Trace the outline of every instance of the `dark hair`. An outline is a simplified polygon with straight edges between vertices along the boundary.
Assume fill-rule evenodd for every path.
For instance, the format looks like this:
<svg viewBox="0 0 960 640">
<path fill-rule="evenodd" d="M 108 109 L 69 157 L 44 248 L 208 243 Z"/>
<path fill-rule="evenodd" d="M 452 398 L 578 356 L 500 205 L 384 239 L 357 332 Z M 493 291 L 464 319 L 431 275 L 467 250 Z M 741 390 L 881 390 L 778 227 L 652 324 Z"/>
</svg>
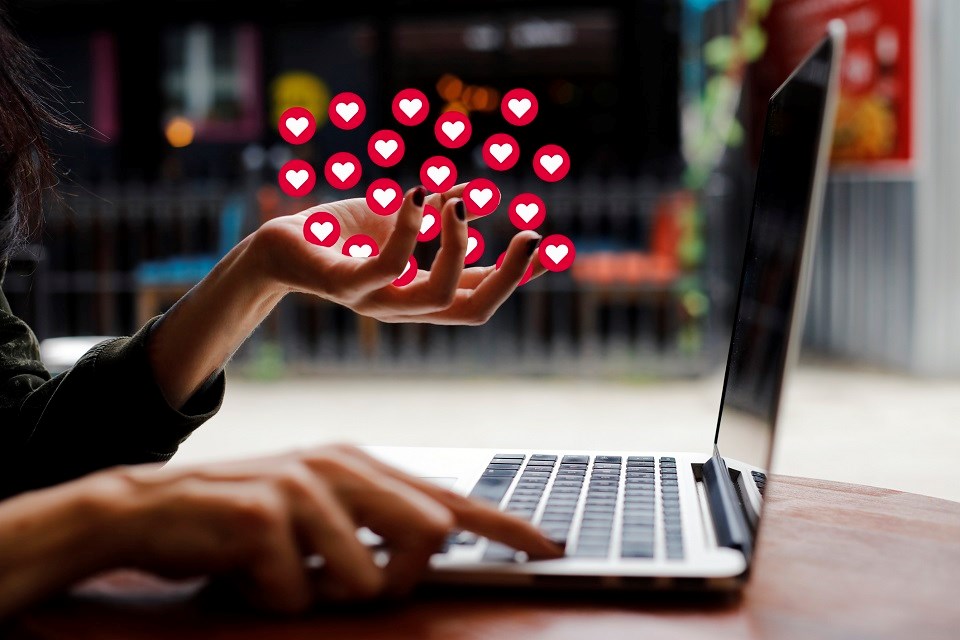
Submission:
<svg viewBox="0 0 960 640">
<path fill-rule="evenodd" d="M 4 259 L 37 231 L 41 223 L 44 202 L 47 195 L 57 197 L 54 188 L 58 181 L 57 163 L 44 136 L 52 130 L 76 132 L 78 128 L 67 119 L 54 87 L 48 79 L 50 68 L 13 31 L 6 11 L 0 5 L 0 261 Z"/>
</svg>

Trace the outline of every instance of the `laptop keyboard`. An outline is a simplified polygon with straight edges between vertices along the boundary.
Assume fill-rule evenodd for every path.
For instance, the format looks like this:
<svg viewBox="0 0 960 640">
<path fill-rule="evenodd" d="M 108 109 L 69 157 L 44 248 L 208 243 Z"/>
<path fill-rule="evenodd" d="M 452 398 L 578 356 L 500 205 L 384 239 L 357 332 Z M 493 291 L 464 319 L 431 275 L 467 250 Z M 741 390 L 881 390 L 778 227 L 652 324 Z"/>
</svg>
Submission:
<svg viewBox="0 0 960 640">
<path fill-rule="evenodd" d="M 676 461 L 671 457 L 660 457 L 659 463 L 651 456 L 608 456 L 566 455 L 559 459 L 557 455 L 537 454 L 527 458 L 522 454 L 497 454 L 490 462 L 471 492 L 470 496 L 501 505 L 515 479 L 518 483 L 501 509 L 515 516 L 535 523 L 552 539 L 565 546 L 568 556 L 595 559 L 615 557 L 650 560 L 658 555 L 656 521 L 662 523 L 662 556 L 673 561 L 684 558 Z M 517 552 L 506 545 L 489 542 L 482 558 L 488 561 L 514 561 Z M 451 544 L 470 545 L 477 543 L 477 536 L 464 532 L 451 539 Z M 660 496 L 658 510 L 656 477 L 659 472 Z"/>
<path fill-rule="evenodd" d="M 759 492 L 763 497 L 765 487 L 766 477 L 764 473 L 756 471 L 751 471 L 752 476 Z"/>
</svg>

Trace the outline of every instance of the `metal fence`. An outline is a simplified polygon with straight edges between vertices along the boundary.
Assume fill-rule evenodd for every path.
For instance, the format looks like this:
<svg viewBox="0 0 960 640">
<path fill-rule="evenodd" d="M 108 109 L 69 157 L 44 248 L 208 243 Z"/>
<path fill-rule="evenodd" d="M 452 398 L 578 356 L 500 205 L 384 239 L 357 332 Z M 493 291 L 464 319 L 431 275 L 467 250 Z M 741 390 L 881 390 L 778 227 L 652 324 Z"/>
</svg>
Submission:
<svg viewBox="0 0 960 640">
<path fill-rule="evenodd" d="M 690 375 L 711 370 L 716 361 L 715 311 L 692 317 L 684 303 L 684 295 L 697 291 L 715 309 L 729 304 L 730 284 L 718 275 L 727 195 L 722 191 L 705 198 L 701 204 L 708 249 L 702 264 L 666 281 L 593 283 L 567 272 L 547 275 L 522 287 L 484 327 L 380 324 L 364 321 L 346 309 L 309 296 L 288 296 L 237 357 L 250 362 L 271 348 L 288 370 L 312 371 L 489 373 L 493 372 Z M 126 334 L 136 329 L 138 297 L 143 293 L 135 275 L 137 266 L 147 260 L 216 252 L 220 215 L 230 191 L 223 185 L 207 185 L 184 190 L 104 187 L 70 199 L 70 211 L 51 213 L 46 223 L 39 258 L 29 277 L 10 276 L 4 287 L 17 312 L 25 315 L 40 337 Z M 547 199 L 549 232 L 563 232 L 578 244 L 578 260 L 594 252 L 646 251 L 662 187 L 628 180 L 596 178 L 552 185 Z M 488 243 L 482 264 L 493 263 L 514 231 L 506 215 L 496 214 L 477 222 Z M 253 187 L 242 190 L 249 205 L 245 227 L 248 232 L 262 221 Z M 544 186 L 500 179 L 504 204 L 515 194 Z M 418 247 L 417 261 L 428 266 L 437 247 L 431 244 Z M 319 202 L 340 198 L 342 193 L 316 193 Z M 307 206 L 305 202 L 287 203 L 291 207 Z"/>
</svg>

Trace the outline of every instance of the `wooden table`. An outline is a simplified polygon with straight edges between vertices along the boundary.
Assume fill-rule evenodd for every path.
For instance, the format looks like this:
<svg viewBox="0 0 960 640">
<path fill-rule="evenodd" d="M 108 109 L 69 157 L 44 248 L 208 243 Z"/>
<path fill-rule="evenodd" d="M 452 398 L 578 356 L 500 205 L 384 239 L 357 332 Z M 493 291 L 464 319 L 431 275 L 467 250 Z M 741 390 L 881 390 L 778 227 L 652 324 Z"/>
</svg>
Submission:
<svg viewBox="0 0 960 640">
<path fill-rule="evenodd" d="M 896 491 L 800 478 L 774 477 L 767 488 L 768 502 L 754 576 L 742 596 L 713 598 L 635 593 L 615 596 L 592 593 L 549 595 L 490 592 L 421 592 L 405 603 L 321 610 L 299 619 L 270 618 L 237 609 L 214 607 L 196 596 L 196 588 L 166 585 L 132 574 L 116 574 L 93 581 L 67 597 L 22 614 L 5 632 L 8 638 L 69 638 L 79 640 L 107 638 L 250 639 L 340 638 L 361 639 L 533 639 L 612 640 L 622 638 L 818 638 L 960 638 L 960 504 Z"/>
</svg>

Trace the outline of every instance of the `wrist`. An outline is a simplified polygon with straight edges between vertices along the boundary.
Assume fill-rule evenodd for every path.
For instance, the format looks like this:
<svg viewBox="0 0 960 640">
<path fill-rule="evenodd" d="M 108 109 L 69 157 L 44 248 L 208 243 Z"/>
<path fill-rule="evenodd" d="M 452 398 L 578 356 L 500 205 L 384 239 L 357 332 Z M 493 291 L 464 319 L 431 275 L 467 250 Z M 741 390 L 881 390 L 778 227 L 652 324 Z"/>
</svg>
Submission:
<svg viewBox="0 0 960 640">
<path fill-rule="evenodd" d="M 83 540 L 83 548 L 89 550 L 87 561 L 92 572 L 135 565 L 134 549 L 138 526 L 149 508 L 144 496 L 138 495 L 135 480 L 127 468 L 116 468 L 93 474 L 77 483 L 78 496 L 74 503 L 73 516 L 76 522 L 84 523 L 78 537 Z"/>
<path fill-rule="evenodd" d="M 284 260 L 283 252 L 287 241 L 275 223 L 268 222 L 253 232 L 237 247 L 241 250 L 238 259 L 242 276 L 255 283 L 256 288 L 270 298 L 278 299 L 294 290 L 286 265 L 288 261 Z"/>
</svg>

